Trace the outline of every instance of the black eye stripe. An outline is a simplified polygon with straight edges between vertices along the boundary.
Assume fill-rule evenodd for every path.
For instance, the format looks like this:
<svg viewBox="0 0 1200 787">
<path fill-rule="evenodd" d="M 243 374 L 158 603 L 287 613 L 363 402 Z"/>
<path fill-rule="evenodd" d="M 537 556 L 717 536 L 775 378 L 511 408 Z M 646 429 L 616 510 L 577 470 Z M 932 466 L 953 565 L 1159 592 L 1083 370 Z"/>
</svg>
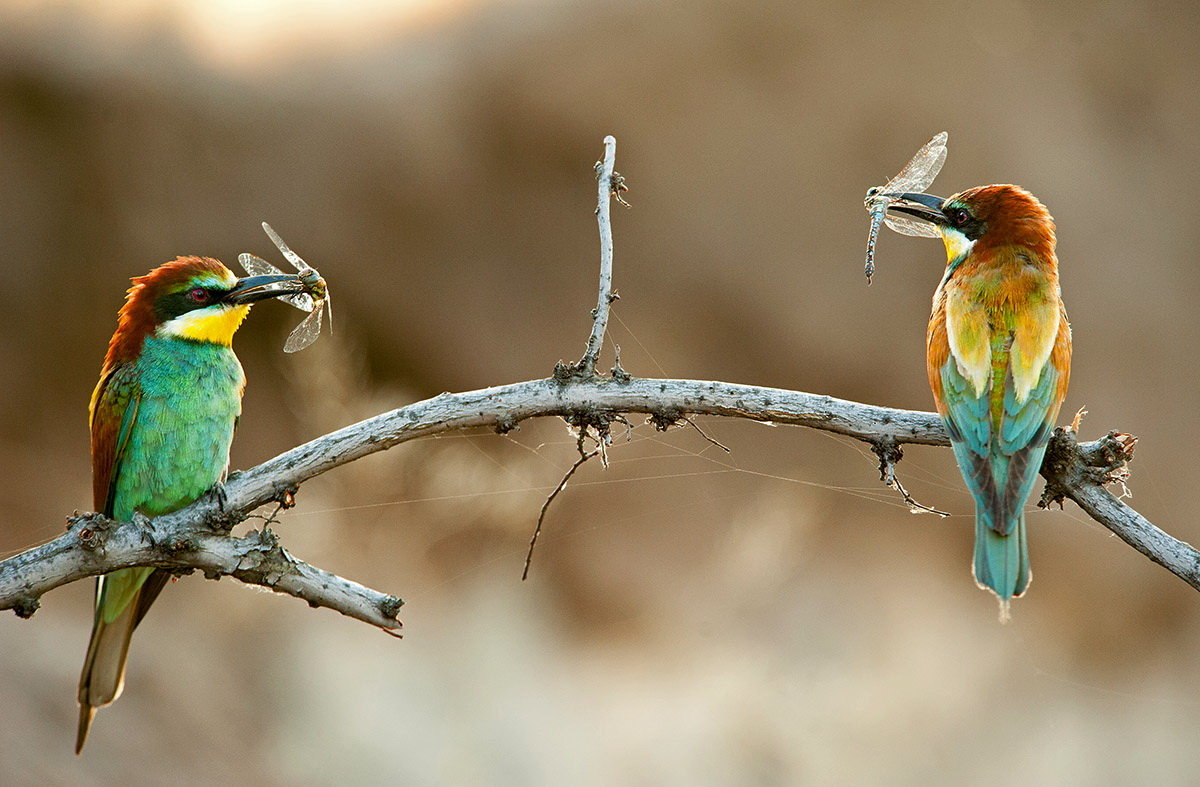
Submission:
<svg viewBox="0 0 1200 787">
<path fill-rule="evenodd" d="M 164 322 L 194 310 L 204 309 L 221 303 L 229 288 L 217 283 L 208 283 L 204 284 L 194 284 L 165 293 L 155 300 L 154 311 L 157 321 Z"/>
<path fill-rule="evenodd" d="M 970 240 L 978 240 L 984 233 L 986 228 L 983 222 L 976 218 L 969 209 L 961 205 L 956 205 L 942 209 L 943 213 L 949 226 L 961 232 Z"/>
</svg>

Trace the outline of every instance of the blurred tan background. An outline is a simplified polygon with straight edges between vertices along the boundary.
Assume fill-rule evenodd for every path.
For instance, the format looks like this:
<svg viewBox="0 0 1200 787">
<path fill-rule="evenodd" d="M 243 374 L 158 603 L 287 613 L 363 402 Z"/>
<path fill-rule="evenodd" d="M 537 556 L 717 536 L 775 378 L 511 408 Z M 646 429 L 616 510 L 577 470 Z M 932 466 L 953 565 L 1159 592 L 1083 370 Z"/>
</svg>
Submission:
<svg viewBox="0 0 1200 787">
<path fill-rule="evenodd" d="M 992 2 L 982 9 L 924 2 L 835 4 L 529 0 L 385 3 L 5 0 L 0 6 L 0 465 L 5 475 L 0 553 L 7 555 L 60 533 L 65 514 L 91 506 L 85 408 L 128 278 L 178 254 L 275 256 L 257 224 L 265 218 L 332 282 L 337 334 L 292 357 L 279 348 L 300 314 L 272 303 L 257 308 L 236 343 L 251 382 L 233 464 L 245 468 L 329 429 L 427 396 L 538 377 L 583 352 L 598 262 L 591 164 L 612 132 L 634 209 L 616 209 L 616 341 L 630 372 L 772 385 L 928 410 L 922 342 L 930 295 L 943 269 L 940 243 L 884 234 L 874 286 L 863 284 L 864 190 L 886 179 L 935 131 L 949 130 L 951 155 L 934 193 L 999 181 L 1026 185 L 1055 213 L 1076 352 L 1068 412 L 1087 405 L 1086 437 L 1116 428 L 1140 435 L 1131 502 L 1175 536 L 1200 541 L 1194 509 L 1200 232 L 1192 197 L 1200 171 L 1197 33 L 1191 4 Z M 75 686 L 90 619 L 90 582 L 51 592 L 32 621 L 0 615 L 0 779 L 6 784 L 165 783 L 547 785 L 1197 783 L 1199 596 L 1073 510 L 1032 513 L 1034 584 L 1007 627 L 970 577 L 971 506 L 947 450 L 910 449 L 900 471 L 917 497 L 956 516 L 912 516 L 878 483 L 872 456 L 856 443 L 803 430 L 701 418 L 728 456 L 685 429 L 662 435 L 639 423 L 613 447 L 610 470 L 589 463 L 551 509 L 529 583 L 518 576 L 540 502 L 572 461 L 572 440 L 560 422 L 527 423 L 511 435 L 463 434 L 409 444 L 307 483 L 278 531 L 300 557 L 406 598 L 404 641 L 283 597 L 189 577 L 170 588 L 135 638 L 126 696 L 100 714 L 83 758 L 72 756 Z"/>
</svg>

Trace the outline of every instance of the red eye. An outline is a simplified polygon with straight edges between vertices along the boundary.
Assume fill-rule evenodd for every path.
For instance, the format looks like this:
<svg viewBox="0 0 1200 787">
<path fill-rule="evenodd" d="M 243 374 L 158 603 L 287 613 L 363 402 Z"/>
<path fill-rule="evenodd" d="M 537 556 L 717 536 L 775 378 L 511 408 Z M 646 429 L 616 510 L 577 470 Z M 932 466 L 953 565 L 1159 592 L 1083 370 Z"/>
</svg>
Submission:
<svg viewBox="0 0 1200 787">
<path fill-rule="evenodd" d="M 198 304 L 207 302 L 210 296 L 209 292 L 205 288 L 199 287 L 195 287 L 187 292 L 187 298 L 191 301 Z"/>
<path fill-rule="evenodd" d="M 962 226 L 969 222 L 970 218 L 970 214 L 967 210 L 959 208 L 952 211 L 951 214 L 951 219 L 956 226 Z"/>
</svg>

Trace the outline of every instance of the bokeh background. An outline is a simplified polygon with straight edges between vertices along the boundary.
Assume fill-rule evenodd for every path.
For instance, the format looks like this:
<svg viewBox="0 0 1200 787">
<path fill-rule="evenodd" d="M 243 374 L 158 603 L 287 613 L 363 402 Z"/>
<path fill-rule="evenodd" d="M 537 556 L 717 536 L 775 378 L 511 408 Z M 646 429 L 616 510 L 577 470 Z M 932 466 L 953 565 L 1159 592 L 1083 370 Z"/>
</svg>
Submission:
<svg viewBox="0 0 1200 787">
<path fill-rule="evenodd" d="M 0 1 L 0 384 L 1 554 L 11 554 L 60 533 L 65 514 L 91 506 L 85 409 L 127 280 L 178 254 L 274 256 L 257 223 L 266 218 L 332 282 L 337 333 L 294 357 L 280 351 L 298 312 L 261 305 L 236 340 L 251 383 L 232 464 L 244 468 L 341 424 L 432 395 L 539 377 L 583 352 L 598 266 L 592 164 L 612 132 L 633 209 L 615 209 L 617 313 L 611 334 L 630 372 L 790 387 L 894 406 L 928 409 L 922 332 L 943 257 L 937 242 L 884 234 L 874 287 L 863 283 L 864 189 L 885 180 L 935 131 L 949 130 L 951 154 L 933 192 L 1011 181 L 1033 190 L 1057 217 L 1065 293 L 1075 332 L 1075 367 L 1065 415 L 1086 405 L 1085 437 L 1116 428 L 1140 435 L 1131 502 L 1177 537 L 1200 540 L 1195 508 L 1199 232 L 1192 195 L 1200 175 L 1200 44 L 1191 3 L 853 3 L 506 0 L 371 2 L 148 0 Z M 806 430 L 700 418 L 728 455 L 687 429 L 661 434 L 640 422 L 612 448 L 610 469 L 589 463 L 552 507 L 529 582 L 518 578 L 539 505 L 573 459 L 573 441 L 562 422 L 527 423 L 509 436 L 472 432 L 411 443 L 308 482 L 278 531 L 298 556 L 406 598 L 404 641 L 284 597 L 190 577 L 169 588 L 135 638 L 125 697 L 100 714 L 83 758 L 72 756 L 76 682 L 90 620 L 90 582 L 53 591 L 30 622 L 0 615 L 0 778 L 5 784 L 170 783 L 531 785 L 1197 783 L 1199 597 L 1075 510 L 1031 513 L 1035 581 L 1006 627 L 970 577 L 971 507 L 947 450 L 910 448 L 899 470 L 918 498 L 955 516 L 911 516 L 878 477 L 863 445 Z"/>
</svg>

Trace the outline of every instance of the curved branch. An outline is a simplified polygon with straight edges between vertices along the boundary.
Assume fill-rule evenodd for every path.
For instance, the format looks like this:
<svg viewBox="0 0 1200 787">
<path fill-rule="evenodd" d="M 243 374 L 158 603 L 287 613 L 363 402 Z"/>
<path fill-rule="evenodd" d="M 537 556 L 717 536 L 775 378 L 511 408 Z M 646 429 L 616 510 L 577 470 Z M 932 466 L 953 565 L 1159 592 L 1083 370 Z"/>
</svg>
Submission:
<svg viewBox="0 0 1200 787">
<path fill-rule="evenodd" d="M 176 569 L 198 568 L 212 575 L 227 575 L 294 595 L 390 630 L 400 601 L 294 561 L 273 542 L 264 547 L 261 534 L 232 539 L 222 533 L 262 505 L 284 499 L 305 480 L 362 457 L 417 438 L 470 427 L 490 426 L 504 433 L 530 417 L 559 416 L 578 427 L 605 427 L 621 413 L 646 413 L 662 429 L 689 415 L 725 416 L 803 426 L 850 436 L 875 445 L 908 444 L 949 445 L 939 417 L 933 413 L 886 408 L 801 392 L 711 381 L 634 378 L 562 382 L 546 379 L 435 397 L 361 421 L 292 449 L 252 469 L 230 476 L 220 496 L 208 495 L 185 508 L 146 523 L 111 523 L 95 517 L 76 517 L 64 536 L 0 562 L 0 608 L 31 615 L 42 593 L 73 580 L 130 566 L 150 565 Z M 1200 552 L 1168 535 L 1102 487 L 1115 479 L 1131 456 L 1131 441 L 1115 433 L 1099 441 L 1078 445 L 1070 431 L 1057 432 L 1042 471 L 1048 482 L 1048 498 L 1069 498 L 1136 549 L 1200 590 Z"/>
<path fill-rule="evenodd" d="M 19 617 L 29 617 L 38 609 L 40 596 L 48 590 L 72 581 L 134 566 L 154 566 L 185 574 L 198 570 L 212 580 L 228 575 L 246 584 L 257 585 L 307 601 L 311 606 L 328 608 L 395 634 L 403 625 L 395 618 L 403 602 L 298 560 L 280 546 L 274 534 L 265 527 L 237 538 L 209 527 L 223 523 L 220 517 L 205 516 L 120 522 L 92 513 L 70 517 L 67 533 L 47 543 L 0 562 L 0 609 L 13 609 Z"/>
</svg>

